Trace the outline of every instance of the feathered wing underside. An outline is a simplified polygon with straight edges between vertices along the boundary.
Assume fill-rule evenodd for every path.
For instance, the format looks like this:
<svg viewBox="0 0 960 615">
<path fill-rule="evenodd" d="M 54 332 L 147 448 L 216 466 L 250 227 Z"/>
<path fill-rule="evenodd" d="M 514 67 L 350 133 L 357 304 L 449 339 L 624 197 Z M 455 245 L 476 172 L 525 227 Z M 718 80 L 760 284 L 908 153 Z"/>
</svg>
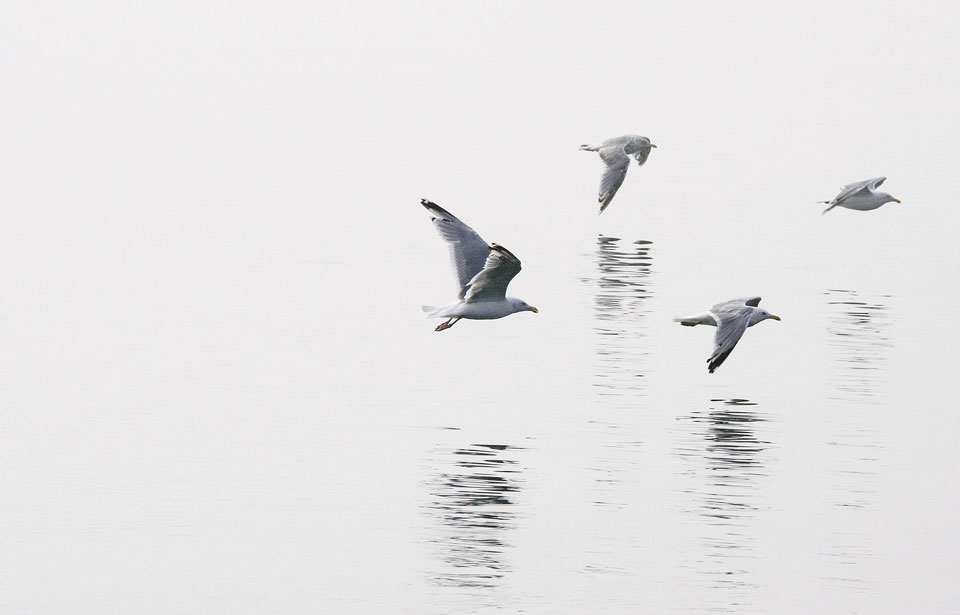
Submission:
<svg viewBox="0 0 960 615">
<path fill-rule="evenodd" d="M 449 212 L 432 202 L 422 198 L 421 203 L 429 212 L 433 223 L 443 240 L 448 244 L 451 261 L 457 280 L 458 298 L 464 299 L 471 281 L 483 270 L 487 261 L 489 252 L 488 244 L 475 231 Z"/>
<path fill-rule="evenodd" d="M 715 347 L 713 352 L 707 361 L 710 374 L 725 361 L 741 338 L 748 326 L 751 314 L 749 310 L 744 311 L 736 313 L 716 314 L 719 324 L 714 338 Z"/>
<path fill-rule="evenodd" d="M 600 213 L 602 213 L 610 203 L 624 180 L 629 166 L 630 159 L 621 145 L 600 150 L 600 156 L 606 166 L 601 182 L 599 191 Z"/>
<path fill-rule="evenodd" d="M 465 302 L 477 302 L 501 300 L 505 297 L 507 288 L 510 282 L 521 270 L 521 261 L 507 249 L 496 244 L 492 244 L 489 248 L 484 267 L 467 284 L 466 292 L 463 298 Z"/>
</svg>

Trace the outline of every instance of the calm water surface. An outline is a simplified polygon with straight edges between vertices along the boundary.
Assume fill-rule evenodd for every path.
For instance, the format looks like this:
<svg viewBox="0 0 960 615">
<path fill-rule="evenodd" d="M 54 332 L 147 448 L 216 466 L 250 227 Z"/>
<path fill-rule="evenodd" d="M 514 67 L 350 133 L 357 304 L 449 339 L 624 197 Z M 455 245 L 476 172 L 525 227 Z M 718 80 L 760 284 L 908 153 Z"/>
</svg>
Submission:
<svg viewBox="0 0 960 615">
<path fill-rule="evenodd" d="M 960 613 L 957 346 L 957 184 L 960 88 L 956 75 L 958 13 L 947 3 L 808 2 L 803 5 L 617 2 L 565 6 L 365 2 L 237 5 L 22 3 L 0 19 L 4 85 L 0 298 L 0 612 L 30 615 L 128 613 L 619 613 Z M 509 290 L 541 310 L 436 333 L 419 309 L 456 296 L 445 249 L 418 203 L 431 198 L 522 258 L 524 268 Z M 706 371 L 714 330 L 671 322 L 726 299 L 757 294 L 782 319 L 753 326 L 717 373 Z M 603 164 L 576 146 L 623 133 L 647 134 L 659 146 L 643 167 L 633 166 L 612 205 L 598 218 L 595 195 Z M 843 183 L 879 175 L 901 201 L 870 212 L 820 211 Z"/>
</svg>

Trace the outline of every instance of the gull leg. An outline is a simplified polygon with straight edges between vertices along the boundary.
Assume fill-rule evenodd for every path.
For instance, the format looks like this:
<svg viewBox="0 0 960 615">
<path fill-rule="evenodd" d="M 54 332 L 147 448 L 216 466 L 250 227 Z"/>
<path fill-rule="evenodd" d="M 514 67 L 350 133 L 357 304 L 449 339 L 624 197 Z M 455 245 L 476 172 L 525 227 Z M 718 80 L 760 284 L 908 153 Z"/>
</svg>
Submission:
<svg viewBox="0 0 960 615">
<path fill-rule="evenodd" d="M 454 324 L 460 320 L 460 318 L 455 318 L 451 317 L 451 318 L 437 326 L 435 329 L 437 332 L 445 330 L 452 327 Z"/>
</svg>

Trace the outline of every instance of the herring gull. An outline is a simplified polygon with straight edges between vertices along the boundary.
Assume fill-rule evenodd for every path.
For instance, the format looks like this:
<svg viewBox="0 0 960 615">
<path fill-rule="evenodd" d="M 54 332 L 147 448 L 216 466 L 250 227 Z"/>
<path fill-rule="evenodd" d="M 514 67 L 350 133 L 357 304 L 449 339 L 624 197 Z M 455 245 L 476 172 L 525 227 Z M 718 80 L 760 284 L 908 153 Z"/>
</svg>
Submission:
<svg viewBox="0 0 960 615">
<path fill-rule="evenodd" d="M 593 145 L 585 144 L 580 146 L 580 150 L 593 151 L 599 152 L 601 158 L 606 166 L 601 182 L 599 192 L 600 214 L 604 211 L 610 203 L 624 180 L 629 165 L 630 155 L 634 156 L 641 167 L 646 161 L 652 148 L 657 148 L 647 137 L 632 135 L 626 135 L 612 138 Z"/>
<path fill-rule="evenodd" d="M 717 327 L 714 341 L 715 347 L 713 352 L 707 361 L 710 374 L 726 360 L 744 333 L 746 329 L 766 319 L 774 319 L 780 321 L 780 317 L 758 307 L 761 297 L 750 297 L 730 300 L 716 304 L 709 311 L 684 318 L 677 318 L 673 320 L 685 326 L 695 326 L 699 324 Z"/>
<path fill-rule="evenodd" d="M 844 186 L 839 194 L 829 201 L 819 201 L 830 206 L 823 211 L 824 214 L 837 206 L 855 210 L 864 211 L 877 209 L 887 202 L 902 202 L 886 192 L 876 192 L 877 188 L 885 181 L 886 177 L 877 177 L 871 179 L 852 183 Z"/>
<path fill-rule="evenodd" d="M 431 317 L 444 317 L 449 319 L 436 327 L 435 331 L 442 331 L 451 327 L 462 318 L 480 320 L 501 318 L 517 312 L 525 311 L 538 312 L 537 308 L 531 306 L 521 299 L 504 296 L 508 285 L 521 269 L 521 261 L 507 249 L 497 244 L 488 244 L 475 231 L 449 212 L 432 202 L 421 198 L 421 203 L 431 215 L 431 220 L 443 239 L 448 244 L 452 263 L 457 278 L 458 300 L 439 307 L 424 306 L 423 310 Z"/>
</svg>

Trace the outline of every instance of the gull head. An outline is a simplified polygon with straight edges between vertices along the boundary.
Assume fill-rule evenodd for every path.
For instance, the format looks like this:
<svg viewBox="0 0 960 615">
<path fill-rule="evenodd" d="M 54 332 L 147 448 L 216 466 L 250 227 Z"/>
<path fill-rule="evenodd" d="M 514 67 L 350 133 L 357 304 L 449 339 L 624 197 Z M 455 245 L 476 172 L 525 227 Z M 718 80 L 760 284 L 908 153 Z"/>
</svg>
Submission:
<svg viewBox="0 0 960 615">
<path fill-rule="evenodd" d="M 773 314 L 762 308 L 756 308 L 751 317 L 750 323 L 749 327 L 753 325 L 767 319 L 771 319 L 781 321 L 781 317 Z"/>
<path fill-rule="evenodd" d="M 524 301 L 520 299 L 514 298 L 509 298 L 510 305 L 511 309 L 515 312 L 530 311 L 534 313 L 538 313 L 539 311 L 537 308 L 530 305 Z"/>
<path fill-rule="evenodd" d="M 901 201 L 888 193 L 881 192 L 876 194 L 877 199 L 882 199 L 881 203 L 894 202 L 901 203 Z"/>
</svg>

